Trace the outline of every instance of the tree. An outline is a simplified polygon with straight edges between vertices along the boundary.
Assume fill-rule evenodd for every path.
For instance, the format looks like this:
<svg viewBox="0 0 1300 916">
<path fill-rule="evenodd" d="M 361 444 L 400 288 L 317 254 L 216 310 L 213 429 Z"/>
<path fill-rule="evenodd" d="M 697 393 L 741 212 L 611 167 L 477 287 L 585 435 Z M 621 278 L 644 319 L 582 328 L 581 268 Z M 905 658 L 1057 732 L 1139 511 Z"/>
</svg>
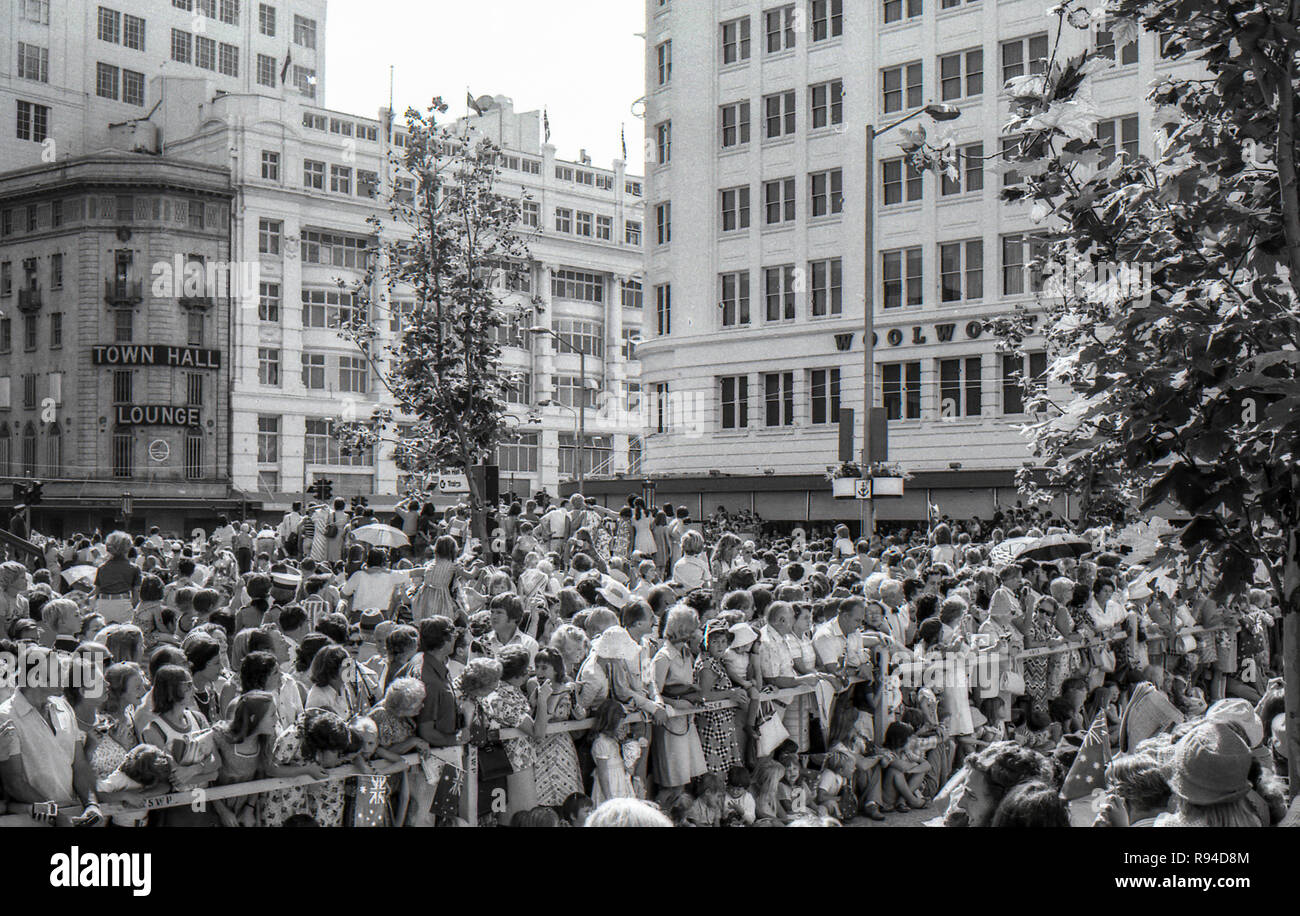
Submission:
<svg viewBox="0 0 1300 916">
<path fill-rule="evenodd" d="M 1043 282 L 1039 316 L 1022 309 L 991 322 L 1007 352 L 1022 353 L 1025 339 L 1037 330 L 1046 339 L 1050 380 L 1068 386 L 1073 395 L 1059 404 L 1042 388 L 1030 395 L 1026 430 L 1047 477 L 1021 472 L 1020 484 L 1034 494 L 1089 491 L 1097 502 L 1140 504 L 1144 512 L 1170 502 L 1191 519 L 1158 559 L 1180 552 L 1217 572 L 1216 599 L 1226 600 L 1250 588 L 1260 561 L 1282 606 L 1291 786 L 1300 786 L 1300 332 L 1300 208 L 1297 204 L 1295 123 L 1300 0 L 1111 0 L 1108 8 L 1091 13 L 1080 0 L 1058 5 L 1056 42 L 1044 73 L 1009 80 L 1014 109 L 1002 135 L 1015 140 L 1005 158 L 1020 180 L 1002 191 L 1004 199 L 1029 201 L 1033 219 L 1043 224 L 1043 245 L 1034 266 Z M 1061 35 L 1091 27 L 1102 16 L 1116 17 L 1109 27 L 1117 49 L 1144 30 L 1161 34 L 1165 58 L 1194 57 L 1200 65 L 1194 75 L 1165 77 L 1151 91 L 1159 128 L 1156 161 L 1113 154 L 1098 141 L 1089 77 L 1115 64 L 1093 50 L 1068 58 L 1061 53 Z M 913 160 L 928 168 L 950 168 L 950 161 L 914 143 Z"/>
<path fill-rule="evenodd" d="M 521 202 L 495 191 L 501 150 L 488 140 L 459 136 L 436 120 L 448 107 L 437 97 L 425 113 L 411 108 L 405 114 L 407 142 L 401 155 L 389 156 L 396 175 L 412 184 L 392 183 L 387 215 L 370 218 L 378 239 L 367 276 L 354 290 L 361 306 L 339 331 L 354 342 L 397 405 L 395 409 L 376 408 L 368 418 L 348 418 L 336 430 L 351 449 L 392 442 L 398 468 L 425 478 L 444 470 L 459 470 L 468 476 L 476 536 L 486 539 L 484 495 L 471 469 L 492 456 L 503 429 L 507 390 L 517 383 L 517 376 L 502 367 L 498 331 L 508 318 L 495 285 L 503 278 L 513 286 L 527 264 L 528 250 L 518 227 Z M 399 328 L 395 341 L 380 347 L 376 313 L 384 311 Z M 396 304 L 398 297 L 412 296 L 409 313 Z M 370 290 L 383 289 L 378 309 Z"/>
</svg>

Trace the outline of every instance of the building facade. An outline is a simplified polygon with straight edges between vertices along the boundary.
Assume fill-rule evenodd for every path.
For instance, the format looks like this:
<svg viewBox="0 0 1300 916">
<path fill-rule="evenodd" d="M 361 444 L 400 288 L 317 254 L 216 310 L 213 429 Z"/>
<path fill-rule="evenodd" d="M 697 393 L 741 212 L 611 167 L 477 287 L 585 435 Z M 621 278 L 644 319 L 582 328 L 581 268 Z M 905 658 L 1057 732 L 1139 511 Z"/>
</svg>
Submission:
<svg viewBox="0 0 1300 916">
<path fill-rule="evenodd" d="M 1044 0 L 843 3 L 839 0 L 677 2 L 646 0 L 646 121 L 652 156 L 647 165 L 647 310 L 641 354 L 649 411 L 645 468 L 669 492 L 710 512 L 719 505 L 792 521 L 857 517 L 857 507 L 834 503 L 820 474 L 837 461 L 839 407 L 856 409 L 855 459 L 862 451 L 864 257 L 873 258 L 874 402 L 888 417 L 888 456 L 914 475 L 906 497 L 877 505 L 878 519 L 925 519 L 927 502 L 952 515 L 990 515 L 997 503 L 1015 500 L 1011 477 L 1032 456 L 1017 427 L 1026 421 L 1019 371 L 1039 377 L 1046 358 L 1030 339 L 1027 366 L 1000 354 L 982 322 L 1021 305 L 1035 310 L 1042 279 L 1027 266 L 1040 244 L 1030 204 L 1000 202 L 998 188 L 1014 180 L 996 157 L 1011 101 L 999 88 L 1011 77 L 1041 71 L 1056 36 Z M 1152 153 L 1156 138 L 1146 88 L 1166 71 L 1189 64 L 1161 61 L 1154 35 L 1120 48 L 1099 24 L 1088 31 L 1065 30 L 1059 54 L 1074 55 L 1092 43 L 1106 45 L 1117 65 L 1094 78 L 1103 155 Z M 866 131 L 886 127 L 931 103 L 955 105 L 962 115 L 941 125 L 919 116 L 932 141 L 950 135 L 959 151 L 958 179 L 911 172 L 902 157 L 898 130 L 879 135 L 868 176 Z M 874 184 L 874 246 L 866 253 L 865 181 Z M 703 481 L 711 474 L 737 478 L 725 487 Z"/>
<path fill-rule="evenodd" d="M 106 530 L 132 518 L 185 531 L 239 505 L 229 488 L 229 299 L 225 285 L 232 194 L 228 170 L 142 154 L 107 152 L 0 174 L 0 484 L 28 478 L 44 481 L 43 503 L 33 511 L 33 522 L 45 532 Z"/>
</svg>

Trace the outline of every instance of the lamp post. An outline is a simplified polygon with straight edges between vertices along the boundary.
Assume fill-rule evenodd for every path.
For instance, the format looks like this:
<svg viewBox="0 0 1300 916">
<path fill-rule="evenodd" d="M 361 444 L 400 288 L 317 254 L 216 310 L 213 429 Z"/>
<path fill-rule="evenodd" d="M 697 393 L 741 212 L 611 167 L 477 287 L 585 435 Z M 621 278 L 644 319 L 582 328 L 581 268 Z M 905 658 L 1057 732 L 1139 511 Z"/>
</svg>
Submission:
<svg viewBox="0 0 1300 916">
<path fill-rule="evenodd" d="M 864 354 L 864 375 L 862 421 L 863 426 L 862 469 L 864 474 L 869 473 L 870 453 L 871 408 L 874 397 L 874 260 L 875 253 L 874 227 L 874 142 L 877 137 L 925 113 L 937 121 L 949 121 L 958 118 L 962 112 L 955 106 L 944 104 L 929 104 L 877 130 L 871 123 L 865 126 L 865 179 L 864 299 L 863 346 Z M 874 500 L 862 500 L 862 537 L 869 537 L 874 531 Z"/>
<path fill-rule="evenodd" d="M 528 333 L 543 333 L 548 335 L 570 352 L 576 352 L 579 356 L 580 391 L 578 405 L 575 410 L 576 418 L 576 437 L 577 459 L 576 464 L 577 470 L 576 477 L 579 495 L 584 495 L 585 461 L 585 424 L 587 377 L 585 368 L 586 358 L 585 348 L 575 347 L 552 329 L 544 326 L 534 326 L 527 329 Z M 549 403 L 561 406 L 555 400 Z"/>
</svg>

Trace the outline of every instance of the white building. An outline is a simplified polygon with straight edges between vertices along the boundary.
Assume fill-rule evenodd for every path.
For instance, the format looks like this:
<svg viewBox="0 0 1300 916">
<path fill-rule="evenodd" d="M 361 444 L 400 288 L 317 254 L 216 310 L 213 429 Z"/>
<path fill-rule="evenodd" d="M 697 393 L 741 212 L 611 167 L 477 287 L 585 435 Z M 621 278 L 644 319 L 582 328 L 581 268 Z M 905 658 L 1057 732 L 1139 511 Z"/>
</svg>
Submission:
<svg viewBox="0 0 1300 916">
<path fill-rule="evenodd" d="M 1028 204 L 999 201 L 1004 175 L 996 154 L 1010 101 L 1000 88 L 1008 77 L 1041 70 L 1056 33 L 1046 0 L 886 0 L 872 3 L 811 0 L 779 5 L 752 0 L 646 1 L 646 122 L 654 157 L 647 165 L 646 338 L 639 349 L 652 422 L 646 440 L 646 471 L 657 479 L 659 499 L 684 502 L 695 511 L 752 508 L 768 518 L 801 521 L 857 516 L 856 507 L 831 502 L 824 469 L 837 462 L 838 405 L 856 409 L 855 459 L 862 450 L 865 130 L 884 127 L 934 101 L 959 106 L 961 118 L 938 126 L 920 116 L 932 139 L 950 131 L 963 157 L 959 182 L 907 173 L 895 130 L 876 139 L 873 303 L 876 329 L 874 405 L 888 411 L 889 457 L 913 473 L 907 498 L 877 505 L 880 519 L 923 519 L 927 496 L 947 514 L 988 516 L 999 501 L 1015 500 L 1011 477 L 1031 456 L 1015 426 L 1024 422 L 1021 392 L 981 321 L 1021 304 L 1033 307 L 1035 281 L 1026 268 L 1035 229 Z M 1146 87 L 1176 63 L 1160 61 L 1155 37 L 1144 33 L 1094 85 L 1102 135 L 1113 149 L 1151 154 L 1154 136 Z M 1067 29 L 1059 54 L 1074 55 L 1110 33 Z M 1031 352 L 1029 372 L 1044 372 L 1043 355 Z"/>
</svg>

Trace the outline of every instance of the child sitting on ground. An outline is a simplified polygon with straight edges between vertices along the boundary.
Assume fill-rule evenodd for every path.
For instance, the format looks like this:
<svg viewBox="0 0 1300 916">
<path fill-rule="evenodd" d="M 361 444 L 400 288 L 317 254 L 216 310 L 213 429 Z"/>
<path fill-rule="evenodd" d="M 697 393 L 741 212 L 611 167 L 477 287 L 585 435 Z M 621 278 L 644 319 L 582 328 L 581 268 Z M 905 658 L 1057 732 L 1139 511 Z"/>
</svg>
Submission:
<svg viewBox="0 0 1300 916">
<path fill-rule="evenodd" d="M 756 818 L 756 800 L 750 789 L 752 776 L 744 766 L 732 765 L 728 771 L 726 796 L 723 815 L 724 821 L 733 819 L 739 821 L 732 826 L 745 826 L 753 824 Z"/>
</svg>

